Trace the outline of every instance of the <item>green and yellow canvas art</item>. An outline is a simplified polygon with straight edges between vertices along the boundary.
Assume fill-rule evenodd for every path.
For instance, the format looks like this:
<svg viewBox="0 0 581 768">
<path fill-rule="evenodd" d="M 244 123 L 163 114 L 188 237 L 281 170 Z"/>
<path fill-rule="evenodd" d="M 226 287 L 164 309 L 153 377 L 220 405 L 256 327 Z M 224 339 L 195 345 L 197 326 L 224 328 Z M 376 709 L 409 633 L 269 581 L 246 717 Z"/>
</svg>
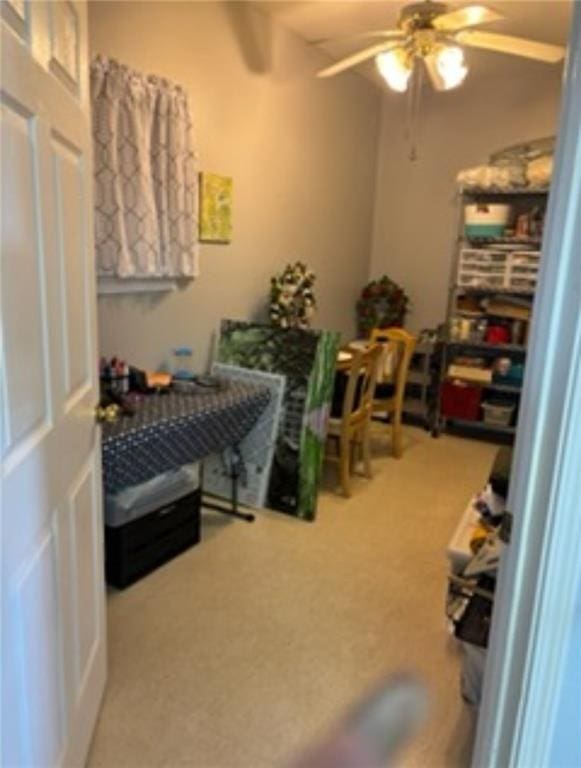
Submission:
<svg viewBox="0 0 581 768">
<path fill-rule="evenodd" d="M 218 355 L 218 361 L 245 368 L 280 374 L 287 378 L 284 393 L 284 418 L 280 425 L 270 475 L 266 506 L 306 520 L 315 520 L 328 420 L 332 398 L 336 360 L 341 335 L 333 331 L 292 328 L 283 329 L 270 325 L 222 319 Z"/>
<path fill-rule="evenodd" d="M 230 243 L 232 238 L 232 214 L 233 178 L 203 171 L 200 175 L 200 205 L 199 228 L 199 238 L 201 242 L 212 243 Z"/>
</svg>

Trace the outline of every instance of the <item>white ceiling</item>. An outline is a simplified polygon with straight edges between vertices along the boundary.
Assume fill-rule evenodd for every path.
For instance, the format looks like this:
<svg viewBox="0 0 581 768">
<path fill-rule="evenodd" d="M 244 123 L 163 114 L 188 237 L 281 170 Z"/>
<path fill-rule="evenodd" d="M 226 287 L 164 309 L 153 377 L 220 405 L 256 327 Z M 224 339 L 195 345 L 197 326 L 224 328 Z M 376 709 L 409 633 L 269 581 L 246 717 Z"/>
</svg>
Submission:
<svg viewBox="0 0 581 768">
<path fill-rule="evenodd" d="M 336 61 L 376 41 L 340 39 L 361 32 L 377 29 L 395 28 L 399 11 L 406 3 L 396 0 L 346 0 L 339 2 L 332 0 L 295 1 L 279 0 L 274 1 L 260 0 L 256 5 L 293 30 L 319 50 L 328 55 L 331 61 Z M 482 29 L 565 45 L 567 41 L 572 7 L 570 0 L 493 0 L 489 3 L 484 0 L 473 0 L 484 3 L 504 15 L 504 19 L 482 27 Z M 540 72 L 548 67 L 560 65 L 549 65 L 508 55 L 473 50 L 469 51 L 470 77 L 487 76 L 518 76 L 523 73 Z M 372 62 L 357 66 L 356 71 L 381 84 Z M 469 2 L 448 2 L 451 9 L 469 5 Z M 330 42 L 319 43 L 315 42 L 330 37 Z"/>
</svg>

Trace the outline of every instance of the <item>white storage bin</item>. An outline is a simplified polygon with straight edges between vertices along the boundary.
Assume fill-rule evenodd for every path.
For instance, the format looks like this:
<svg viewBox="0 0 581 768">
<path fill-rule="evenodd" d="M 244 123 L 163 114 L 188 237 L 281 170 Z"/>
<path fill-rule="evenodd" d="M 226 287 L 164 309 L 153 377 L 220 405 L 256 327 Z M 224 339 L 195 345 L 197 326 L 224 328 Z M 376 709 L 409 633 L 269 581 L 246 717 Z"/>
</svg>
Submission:
<svg viewBox="0 0 581 768">
<path fill-rule="evenodd" d="M 457 574 L 461 573 L 464 568 L 472 558 L 473 554 L 470 548 L 470 541 L 475 531 L 479 525 L 480 517 L 474 506 L 477 497 L 475 496 L 469 502 L 448 545 L 446 552 L 447 557 L 450 563 L 452 573 Z"/>
<path fill-rule="evenodd" d="M 511 206 L 506 204 L 477 203 L 473 204 L 465 205 L 464 209 L 465 225 L 465 232 L 468 237 L 498 237 L 502 236 L 507 225 L 511 214 Z"/>
<path fill-rule="evenodd" d="M 509 426 L 511 421 L 515 406 L 514 404 L 509 404 L 491 403 L 483 402 L 482 406 L 484 413 L 484 423 L 497 426 Z"/>
</svg>

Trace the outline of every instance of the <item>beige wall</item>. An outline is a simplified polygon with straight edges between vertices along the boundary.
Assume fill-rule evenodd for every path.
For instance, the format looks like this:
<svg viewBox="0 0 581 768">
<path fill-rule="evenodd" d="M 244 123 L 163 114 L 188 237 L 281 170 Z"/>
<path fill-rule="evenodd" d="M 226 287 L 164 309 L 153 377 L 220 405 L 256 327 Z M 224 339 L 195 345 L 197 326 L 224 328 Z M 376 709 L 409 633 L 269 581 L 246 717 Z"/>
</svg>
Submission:
<svg viewBox="0 0 581 768">
<path fill-rule="evenodd" d="M 353 311 L 356 295 L 368 277 L 371 242 L 380 97 L 374 86 L 354 74 L 322 82 L 313 76 L 325 60 L 285 28 L 273 26 L 268 17 L 242 3 L 96 2 L 90 5 L 90 35 L 92 52 L 111 56 L 144 72 L 163 75 L 185 86 L 190 95 L 202 168 L 234 177 L 234 240 L 230 246 L 202 246 L 201 275 L 191 286 L 171 294 L 101 298 L 98 303 L 101 353 L 118 354 L 141 366 L 156 367 L 177 343 L 194 345 L 198 370 L 205 366 L 212 335 L 222 317 L 255 318 L 263 313 L 271 275 L 296 258 L 305 260 L 317 271 L 318 326 L 339 329 L 348 337 L 353 331 Z"/>
<path fill-rule="evenodd" d="M 416 330 L 434 326 L 444 319 L 451 260 L 458 219 L 455 180 L 458 170 L 486 162 L 491 152 L 526 140 L 550 135 L 555 132 L 560 94 L 561 75 L 557 68 L 548 68 L 538 64 L 523 63 L 513 76 L 470 77 L 460 89 L 446 93 L 427 93 L 421 104 L 419 123 L 418 159 L 412 163 L 408 158 L 409 145 L 404 138 L 406 98 L 386 94 L 383 101 L 371 270 L 372 278 L 386 273 L 404 287 L 412 299 L 413 307 L 407 324 Z"/>
</svg>

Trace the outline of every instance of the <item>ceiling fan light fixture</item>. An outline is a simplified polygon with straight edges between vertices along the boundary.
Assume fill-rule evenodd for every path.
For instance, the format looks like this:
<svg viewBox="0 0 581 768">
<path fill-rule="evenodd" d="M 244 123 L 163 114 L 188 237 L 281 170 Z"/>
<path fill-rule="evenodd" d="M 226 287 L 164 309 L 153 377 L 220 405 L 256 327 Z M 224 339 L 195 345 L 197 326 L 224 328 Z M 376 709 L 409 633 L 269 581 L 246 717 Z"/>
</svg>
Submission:
<svg viewBox="0 0 581 768">
<path fill-rule="evenodd" d="M 377 68 L 380 74 L 391 89 L 398 92 L 406 92 L 409 80 L 412 73 L 412 68 L 409 63 L 408 58 L 404 50 L 400 48 L 380 53 L 376 58 L 376 62 Z"/>
<path fill-rule="evenodd" d="M 436 65 L 438 73 L 442 79 L 445 90 L 449 90 L 457 87 L 462 84 L 468 72 L 468 69 L 465 63 L 463 50 L 458 46 L 443 46 L 436 54 Z"/>
</svg>

